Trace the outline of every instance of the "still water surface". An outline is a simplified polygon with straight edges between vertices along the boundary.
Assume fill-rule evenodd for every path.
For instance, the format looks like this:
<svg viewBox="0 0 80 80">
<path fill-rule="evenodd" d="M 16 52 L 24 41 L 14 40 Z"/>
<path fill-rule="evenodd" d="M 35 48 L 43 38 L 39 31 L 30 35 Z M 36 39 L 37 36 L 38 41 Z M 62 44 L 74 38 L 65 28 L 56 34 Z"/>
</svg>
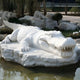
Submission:
<svg viewBox="0 0 80 80">
<path fill-rule="evenodd" d="M 78 64 L 65 67 L 57 68 L 51 68 L 37 67 L 33 68 L 35 67 L 31 68 L 25 68 L 18 64 L 10 62 L 6 62 L 5 60 L 1 59 L 0 60 L 0 80 L 73 80 L 75 73 L 76 68 L 80 66 L 78 62 Z"/>
</svg>

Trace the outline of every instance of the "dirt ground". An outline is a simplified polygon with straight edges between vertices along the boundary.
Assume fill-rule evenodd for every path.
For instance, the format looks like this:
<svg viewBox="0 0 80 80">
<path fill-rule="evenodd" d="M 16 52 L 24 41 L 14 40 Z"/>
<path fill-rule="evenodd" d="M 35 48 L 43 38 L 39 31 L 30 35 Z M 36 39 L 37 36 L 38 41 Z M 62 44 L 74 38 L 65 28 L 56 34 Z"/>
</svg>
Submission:
<svg viewBox="0 0 80 80">
<path fill-rule="evenodd" d="M 80 17 L 78 16 L 63 16 L 63 20 L 68 20 L 72 22 L 74 22 L 77 23 L 75 22 L 80 23 Z"/>
</svg>

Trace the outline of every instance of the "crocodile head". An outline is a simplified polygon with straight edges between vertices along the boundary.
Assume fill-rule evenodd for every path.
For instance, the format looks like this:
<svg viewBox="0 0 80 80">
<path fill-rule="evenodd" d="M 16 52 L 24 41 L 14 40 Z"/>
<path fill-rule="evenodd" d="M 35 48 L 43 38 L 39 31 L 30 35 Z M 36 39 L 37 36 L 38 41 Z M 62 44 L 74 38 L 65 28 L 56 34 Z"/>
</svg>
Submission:
<svg viewBox="0 0 80 80">
<path fill-rule="evenodd" d="M 52 46 L 53 49 L 54 47 L 53 52 L 54 54 L 54 51 L 58 53 L 57 54 L 61 55 L 60 56 L 65 58 L 72 57 L 74 53 L 74 49 L 76 45 L 76 42 L 71 38 L 57 37 L 53 37 L 55 38 L 51 38 L 48 43 Z"/>
<path fill-rule="evenodd" d="M 56 54 L 61 57 L 68 58 L 72 57 L 75 52 L 74 47 L 75 49 L 76 43 L 71 37 L 65 38 L 60 31 L 49 31 L 45 33 L 47 34 L 42 36 L 41 35 L 39 43 L 41 46 L 41 48 L 52 53 L 56 55 Z"/>
</svg>

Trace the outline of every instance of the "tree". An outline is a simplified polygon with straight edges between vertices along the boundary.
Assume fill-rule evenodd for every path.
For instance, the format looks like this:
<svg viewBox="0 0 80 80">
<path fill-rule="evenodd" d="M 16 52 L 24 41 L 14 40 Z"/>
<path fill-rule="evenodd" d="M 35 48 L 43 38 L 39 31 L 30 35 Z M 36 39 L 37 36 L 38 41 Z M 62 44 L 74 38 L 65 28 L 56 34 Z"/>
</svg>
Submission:
<svg viewBox="0 0 80 80">
<path fill-rule="evenodd" d="M 8 3 L 8 0 L 2 0 L 3 8 L 3 10 L 6 10 L 4 11 L 8 10 L 8 5 L 7 7 Z"/>
<path fill-rule="evenodd" d="M 15 0 L 2 0 L 2 9 L 5 11 L 13 11 L 15 7 L 13 4 L 13 1 Z"/>
<path fill-rule="evenodd" d="M 21 16 L 24 16 L 24 12 L 25 6 L 25 0 L 22 0 L 22 6 L 21 10 L 22 8 L 21 12 Z"/>
<path fill-rule="evenodd" d="M 2 0 L 0 0 L 0 9 L 2 9 Z"/>
<path fill-rule="evenodd" d="M 75 1 L 80 3 L 80 0 L 75 0 Z"/>
<path fill-rule="evenodd" d="M 43 4 L 44 14 L 45 16 L 47 12 L 46 9 L 46 0 L 38 0 L 38 2 L 42 2 Z"/>
<path fill-rule="evenodd" d="M 27 5 L 27 9 L 29 13 L 30 16 L 34 16 L 33 15 L 36 10 L 38 10 L 38 9 L 37 5 L 38 7 L 37 3 L 38 4 L 37 0 L 26 0 Z"/>
<path fill-rule="evenodd" d="M 44 14 L 45 16 L 47 12 L 46 9 L 46 2 L 47 1 L 43 0 L 43 6 L 44 10 Z"/>
<path fill-rule="evenodd" d="M 16 7 L 17 18 L 18 17 L 24 16 L 24 10 L 25 4 L 25 0 L 16 0 L 15 3 L 16 1 L 16 5 L 17 9 Z"/>
<path fill-rule="evenodd" d="M 73 12 L 75 12 L 76 15 L 77 11 L 79 15 L 80 11 L 80 7 L 72 7 L 70 11 Z M 80 0 L 74 0 L 79 3 L 77 4 L 80 5 Z"/>
<path fill-rule="evenodd" d="M 65 15 L 67 15 L 67 0 L 66 0 L 65 5 Z"/>
</svg>

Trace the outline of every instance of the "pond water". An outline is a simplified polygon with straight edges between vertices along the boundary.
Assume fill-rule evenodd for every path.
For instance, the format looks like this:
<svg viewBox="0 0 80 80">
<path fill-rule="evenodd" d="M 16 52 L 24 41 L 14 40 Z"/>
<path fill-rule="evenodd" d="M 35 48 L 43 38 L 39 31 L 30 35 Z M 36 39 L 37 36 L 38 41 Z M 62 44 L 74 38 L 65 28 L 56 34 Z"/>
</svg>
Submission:
<svg viewBox="0 0 80 80">
<path fill-rule="evenodd" d="M 0 59 L 0 80 L 73 80 L 75 75 L 75 72 L 76 68 L 80 66 L 80 63 L 79 65 L 80 62 L 78 64 L 74 65 L 67 66 L 67 67 L 53 68 L 38 67 L 27 68 L 26 66 L 24 69 L 24 67 L 18 64 L 12 62 L 8 62 L 2 59 Z"/>
</svg>

